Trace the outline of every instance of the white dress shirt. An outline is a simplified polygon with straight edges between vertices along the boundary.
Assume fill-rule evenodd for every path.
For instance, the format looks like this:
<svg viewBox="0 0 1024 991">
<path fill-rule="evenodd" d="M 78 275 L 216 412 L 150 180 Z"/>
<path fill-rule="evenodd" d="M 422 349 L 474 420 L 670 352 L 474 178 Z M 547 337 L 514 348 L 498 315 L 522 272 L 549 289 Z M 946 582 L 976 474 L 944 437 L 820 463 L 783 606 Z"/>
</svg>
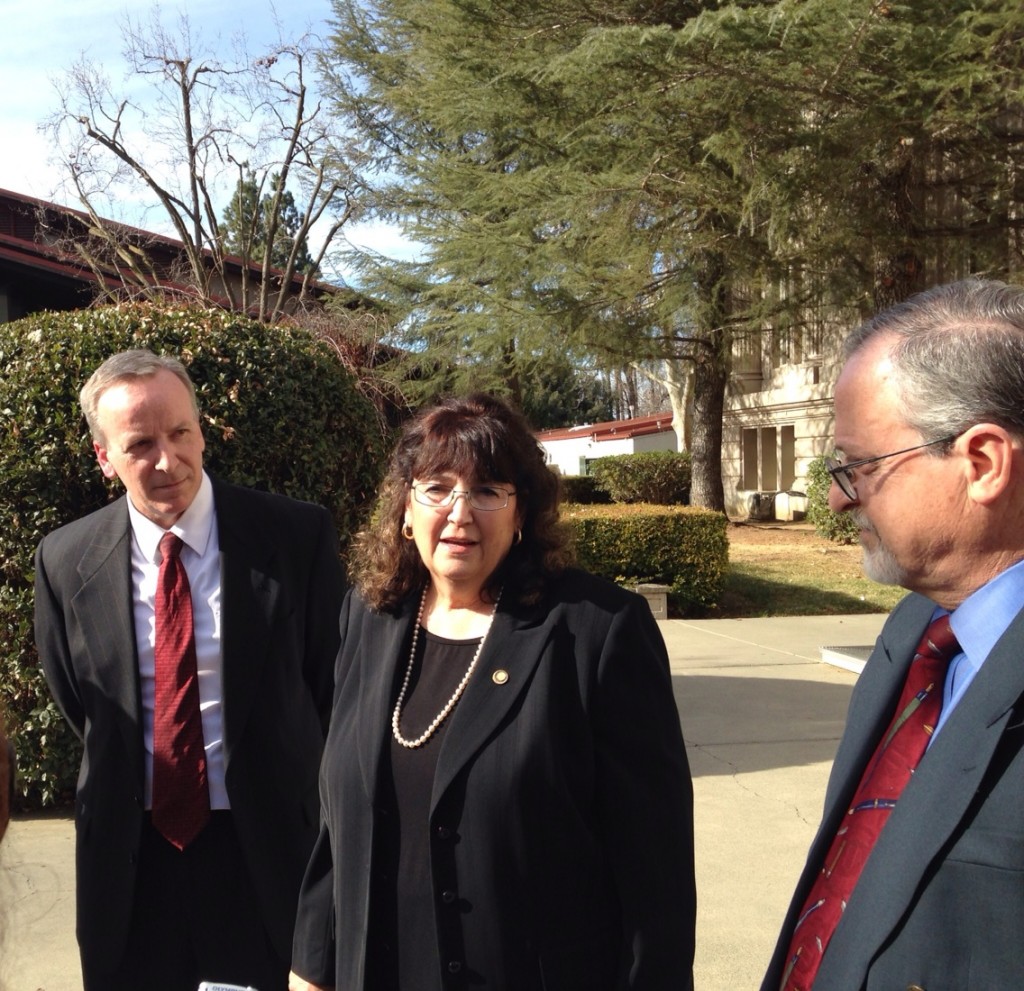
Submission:
<svg viewBox="0 0 1024 991">
<path fill-rule="evenodd" d="M 221 578 L 219 546 L 211 480 L 204 472 L 200 488 L 191 505 L 170 529 L 183 540 L 180 558 L 189 580 L 192 601 L 200 702 L 211 809 L 226 809 L 230 807 L 224 782 L 221 625 Z M 137 511 L 129 498 L 128 505 L 132 531 L 132 583 L 135 629 L 139 667 L 146 766 L 145 801 L 147 810 L 152 806 L 153 737 L 155 688 L 154 681 L 155 597 L 160 563 L 159 542 L 166 531 Z"/>
</svg>

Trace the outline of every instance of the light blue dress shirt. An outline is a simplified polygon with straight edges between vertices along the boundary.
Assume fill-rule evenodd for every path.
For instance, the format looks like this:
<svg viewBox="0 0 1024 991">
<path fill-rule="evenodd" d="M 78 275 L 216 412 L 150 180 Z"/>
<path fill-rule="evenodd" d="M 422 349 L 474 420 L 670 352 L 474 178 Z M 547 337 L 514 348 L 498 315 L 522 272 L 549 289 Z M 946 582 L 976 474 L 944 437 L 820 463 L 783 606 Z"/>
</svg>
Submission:
<svg viewBox="0 0 1024 991">
<path fill-rule="evenodd" d="M 944 687 L 942 711 L 932 738 L 937 736 L 994 647 L 1012 621 L 1024 607 L 1024 560 L 1004 571 L 970 595 L 951 615 L 951 626 L 963 651 L 950 662 Z M 935 616 L 941 615 L 943 611 L 937 609 Z"/>
</svg>

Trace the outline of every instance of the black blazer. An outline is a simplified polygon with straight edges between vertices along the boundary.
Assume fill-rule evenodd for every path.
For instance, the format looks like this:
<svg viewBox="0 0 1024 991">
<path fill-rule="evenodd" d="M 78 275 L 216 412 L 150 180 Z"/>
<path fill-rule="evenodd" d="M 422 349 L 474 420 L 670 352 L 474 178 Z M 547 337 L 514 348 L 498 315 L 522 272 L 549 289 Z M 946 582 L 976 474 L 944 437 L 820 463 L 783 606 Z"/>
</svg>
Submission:
<svg viewBox="0 0 1024 991">
<path fill-rule="evenodd" d="M 616 988 L 688 990 L 692 984 L 695 912 L 691 782 L 663 639 L 643 598 L 581 572 L 572 570 L 559 579 L 539 606 L 520 607 L 506 591 L 475 670 L 442 742 L 433 786 L 430 869 L 438 892 L 455 892 L 436 901 L 436 937 L 444 987 L 478 987 L 501 991 L 609 991 Z M 408 600 L 396 616 L 374 613 L 353 592 L 344 607 L 334 709 L 320 778 L 324 827 L 307 874 L 297 927 L 293 969 L 307 979 L 346 991 L 368 991 L 366 965 L 379 762 L 389 741 L 390 716 L 409 650 L 417 603 Z"/>
<path fill-rule="evenodd" d="M 1024 987 L 1024 728 L 1024 615 L 1018 615 L 995 647 L 906 786 L 869 859 L 823 959 L 814 991 L 892 991 L 915 987 L 931 991 L 987 991 Z M 890 720 L 915 648 L 933 613 L 934 603 L 916 594 L 901 601 L 886 623 L 851 698 L 848 721 L 830 777 L 821 827 L 813 843 L 761 991 L 777 991 L 795 922 L 866 763 Z"/>
<path fill-rule="evenodd" d="M 298 888 L 318 827 L 317 773 L 333 690 L 332 664 L 338 647 L 337 618 L 344 589 L 335 529 L 328 513 L 321 507 L 213 481 L 222 573 L 223 716 L 226 784 L 236 828 L 259 900 L 262 916 L 279 954 L 288 960 Z M 124 952 L 131 914 L 144 808 L 144 749 L 131 583 L 131 532 L 126 500 L 122 499 L 43 538 L 36 555 L 35 636 L 44 672 L 57 703 L 85 746 L 76 795 L 77 925 L 83 959 L 109 968 Z"/>
</svg>

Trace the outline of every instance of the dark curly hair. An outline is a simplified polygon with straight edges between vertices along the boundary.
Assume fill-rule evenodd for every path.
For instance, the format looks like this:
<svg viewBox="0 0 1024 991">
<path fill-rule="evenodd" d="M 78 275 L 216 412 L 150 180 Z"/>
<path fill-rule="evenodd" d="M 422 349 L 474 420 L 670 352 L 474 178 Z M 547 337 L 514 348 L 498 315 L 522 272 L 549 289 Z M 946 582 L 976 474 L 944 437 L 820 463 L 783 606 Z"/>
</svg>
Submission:
<svg viewBox="0 0 1024 991">
<path fill-rule="evenodd" d="M 450 472 L 478 481 L 511 483 L 516 490 L 523 536 L 484 584 L 483 595 L 494 602 L 500 589 L 526 603 L 538 599 L 548 578 L 565 568 L 571 561 L 566 531 L 559 519 L 560 481 L 556 473 L 546 465 L 543 451 L 523 415 L 497 397 L 479 392 L 463 397 L 448 397 L 418 412 L 404 427 L 392 455 L 370 524 L 354 538 L 350 569 L 354 584 L 368 605 L 380 611 L 394 610 L 411 593 L 423 587 L 429 576 L 413 541 L 404 539 L 401 532 L 412 480 Z"/>
</svg>

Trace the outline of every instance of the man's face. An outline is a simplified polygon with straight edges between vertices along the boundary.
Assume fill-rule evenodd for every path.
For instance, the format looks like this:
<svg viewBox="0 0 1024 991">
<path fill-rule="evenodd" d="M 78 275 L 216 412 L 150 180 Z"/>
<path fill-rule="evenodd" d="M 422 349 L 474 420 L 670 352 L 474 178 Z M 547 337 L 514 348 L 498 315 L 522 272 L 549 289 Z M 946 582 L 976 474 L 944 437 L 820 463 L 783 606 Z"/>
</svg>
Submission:
<svg viewBox="0 0 1024 991">
<path fill-rule="evenodd" d="M 956 566 L 958 526 L 964 493 L 950 459 L 925 448 L 853 469 L 856 500 L 848 499 L 833 481 L 828 500 L 832 510 L 849 512 L 859 527 L 866 575 L 879 582 L 896 584 L 935 598 L 938 591 L 947 588 Z M 922 443 L 922 437 L 905 422 L 893 381 L 888 352 L 895 339 L 885 336 L 868 344 L 846 364 L 837 382 L 835 396 L 836 445 L 844 462 L 886 454 Z"/>
<path fill-rule="evenodd" d="M 100 439 L 94 439 L 94 448 L 104 476 L 121 480 L 135 509 L 166 530 L 182 515 L 195 498 L 202 480 L 202 455 L 205 443 L 187 388 L 172 372 L 162 369 L 153 375 L 126 380 L 114 384 L 101 394 L 97 407 L 97 423 Z"/>
</svg>

